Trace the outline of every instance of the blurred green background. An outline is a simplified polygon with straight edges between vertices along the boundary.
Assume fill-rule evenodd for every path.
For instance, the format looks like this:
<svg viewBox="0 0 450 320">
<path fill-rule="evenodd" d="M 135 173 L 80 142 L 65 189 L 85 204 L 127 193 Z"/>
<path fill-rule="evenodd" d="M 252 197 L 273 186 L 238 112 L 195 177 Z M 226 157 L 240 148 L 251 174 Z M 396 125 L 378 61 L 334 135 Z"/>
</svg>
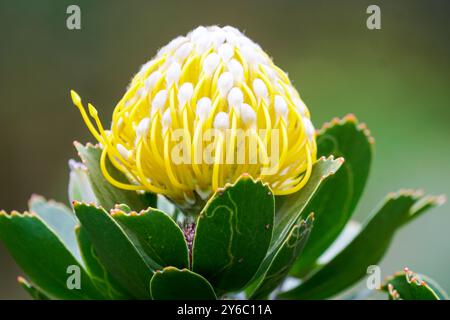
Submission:
<svg viewBox="0 0 450 320">
<path fill-rule="evenodd" d="M 290 76 L 312 112 L 313 121 L 317 127 L 334 117 L 352 113 L 367 124 L 376 140 L 376 153 L 369 183 L 357 213 L 357 219 L 362 220 L 386 193 L 402 188 L 424 188 L 430 193 L 450 195 L 450 77 L 450 9 L 448 1 L 224 1 L 44 1 L 0 0 L 0 7 L 0 208 L 7 210 L 24 210 L 29 196 L 34 192 L 67 203 L 66 188 L 68 177 L 67 159 L 76 156 L 72 143 L 75 139 L 84 142 L 93 141 L 69 98 L 69 89 L 76 89 L 86 101 L 91 101 L 99 110 L 106 124 L 116 102 L 121 97 L 130 78 L 163 45 L 179 34 L 184 34 L 199 25 L 235 25 L 261 45 Z M 406 266 L 435 278 L 450 292 L 450 211 L 447 203 L 402 229 L 381 265 L 383 277 Z M 23 274 L 0 243 L 0 299 L 27 298 L 16 283 L 16 276 Z M 79 4 L 82 15 L 82 30 L 71 31 L 66 28 L 66 7 L 71 4 Z M 381 6 L 382 29 L 371 31 L 366 28 L 366 9 L 371 3 Z"/>
</svg>

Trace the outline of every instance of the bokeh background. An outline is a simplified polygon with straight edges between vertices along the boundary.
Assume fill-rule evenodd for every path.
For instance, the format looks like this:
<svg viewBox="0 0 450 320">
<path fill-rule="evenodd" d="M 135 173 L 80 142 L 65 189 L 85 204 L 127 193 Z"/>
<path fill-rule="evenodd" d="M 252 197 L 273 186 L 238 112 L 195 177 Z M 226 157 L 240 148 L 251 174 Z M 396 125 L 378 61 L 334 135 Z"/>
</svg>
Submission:
<svg viewBox="0 0 450 320">
<path fill-rule="evenodd" d="M 68 159 L 76 156 L 72 143 L 75 139 L 84 142 L 93 140 L 69 98 L 69 89 L 76 89 L 84 99 L 94 102 L 106 124 L 115 104 L 122 95 L 129 80 L 139 67 L 156 53 L 157 49 L 179 34 L 184 34 L 199 25 L 219 24 L 236 26 L 261 45 L 289 75 L 312 112 L 313 121 L 317 127 L 334 117 L 352 113 L 367 124 L 376 140 L 376 152 L 369 183 L 355 217 L 361 222 L 386 193 L 402 188 L 423 188 L 434 194 L 450 194 L 450 72 L 450 3 L 446 1 L 316 1 L 118 1 L 46 1 L 0 0 L 0 208 L 24 210 L 30 195 L 34 192 L 67 203 Z M 450 292 L 450 211 L 447 203 L 400 230 L 381 265 L 383 277 L 406 266 L 435 278 Z M 16 283 L 16 276 L 23 274 L 0 243 L 0 299 L 28 298 Z M 71 31 L 66 28 L 66 7 L 76 3 L 82 8 L 82 30 Z M 366 28 L 366 9 L 371 3 L 381 6 L 382 29 L 371 31 Z"/>
</svg>

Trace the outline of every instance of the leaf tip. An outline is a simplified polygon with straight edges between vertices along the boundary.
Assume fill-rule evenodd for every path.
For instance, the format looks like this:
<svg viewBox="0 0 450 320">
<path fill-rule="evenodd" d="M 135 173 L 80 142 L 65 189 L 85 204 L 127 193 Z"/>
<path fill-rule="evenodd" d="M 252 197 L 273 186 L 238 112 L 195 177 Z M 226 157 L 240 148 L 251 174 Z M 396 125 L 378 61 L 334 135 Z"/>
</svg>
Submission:
<svg viewBox="0 0 450 320">
<path fill-rule="evenodd" d="M 104 209 L 103 207 L 96 204 L 97 203 L 89 202 L 82 202 L 75 200 L 71 202 L 74 208 L 84 207 L 91 208 L 99 209 L 104 211 Z"/>
<path fill-rule="evenodd" d="M 402 197 L 410 197 L 417 200 L 418 199 L 424 196 L 424 190 L 420 189 L 408 189 L 404 188 L 406 189 L 401 189 L 395 192 L 391 192 L 388 194 L 388 198 L 395 199 Z"/>
<path fill-rule="evenodd" d="M 446 195 L 438 195 L 440 196 L 436 196 L 434 200 L 435 200 L 434 202 L 437 206 L 441 206 L 445 204 L 447 202 L 447 198 Z"/>
</svg>

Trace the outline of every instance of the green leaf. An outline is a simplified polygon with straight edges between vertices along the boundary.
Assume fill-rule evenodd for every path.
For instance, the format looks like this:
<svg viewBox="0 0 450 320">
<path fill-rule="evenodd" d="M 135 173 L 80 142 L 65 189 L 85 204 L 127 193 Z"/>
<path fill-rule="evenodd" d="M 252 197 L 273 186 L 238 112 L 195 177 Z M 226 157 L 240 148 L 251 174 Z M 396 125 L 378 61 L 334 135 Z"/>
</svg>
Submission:
<svg viewBox="0 0 450 320">
<path fill-rule="evenodd" d="M 71 203 L 74 201 L 89 203 L 97 203 L 97 199 L 94 192 L 90 181 L 88 175 L 88 169 L 84 164 L 71 159 L 69 162 L 70 173 L 69 178 L 68 193 L 69 199 Z"/>
<path fill-rule="evenodd" d="M 34 300 L 49 300 L 49 296 L 48 298 L 41 290 L 37 288 L 32 284 L 22 277 L 18 277 L 17 279 L 18 283 L 22 286 Z"/>
<path fill-rule="evenodd" d="M 403 272 L 398 272 L 386 280 L 381 289 L 388 293 L 390 299 L 395 300 L 444 300 L 448 299 L 447 294 L 431 279 L 425 276 L 414 273 L 407 268 L 405 268 Z"/>
<path fill-rule="evenodd" d="M 133 242 L 142 255 L 153 261 L 159 265 L 158 269 L 169 266 L 173 266 L 181 269 L 189 267 L 189 256 L 187 244 L 182 231 L 179 227 L 170 217 L 160 210 L 150 208 L 139 213 L 134 212 L 128 213 L 118 210 L 112 210 L 112 216 L 115 221 L 119 223 L 122 228 Z"/>
<path fill-rule="evenodd" d="M 83 163 L 87 167 L 88 175 L 92 188 L 98 201 L 97 204 L 109 210 L 114 208 L 115 204 L 126 204 L 132 209 L 138 211 L 156 206 L 156 195 L 148 193 L 144 194 L 140 194 L 134 191 L 123 190 L 115 187 L 108 182 L 104 177 L 100 168 L 100 159 L 102 151 L 99 146 L 95 146 L 88 144 L 85 146 L 75 141 L 75 146 Z M 112 165 L 110 161 L 107 159 L 106 166 L 109 173 L 117 180 L 121 182 L 128 183 L 126 176 Z"/>
<path fill-rule="evenodd" d="M 236 291 L 243 288 L 254 275 L 266 254 L 271 240 L 274 220 L 274 197 L 268 186 L 259 181 L 254 181 L 250 176 L 243 176 L 233 185 L 226 185 L 224 189 L 218 190 L 206 205 L 198 217 L 195 237 L 193 247 L 193 270 L 206 277 L 219 292 L 229 291 Z"/>
<path fill-rule="evenodd" d="M 186 269 L 180 270 L 173 267 L 167 267 L 161 271 L 157 271 L 151 280 L 150 287 L 152 297 L 156 300 L 215 300 L 216 296 L 210 283 L 200 275 Z"/>
<path fill-rule="evenodd" d="M 425 283 L 437 296 L 440 300 L 449 300 L 449 297 L 447 293 L 436 281 L 425 275 L 421 274 L 419 275 L 424 282 L 425 280 Z"/>
<path fill-rule="evenodd" d="M 324 157 L 320 157 L 313 166 L 311 175 L 306 185 L 296 193 L 284 196 L 278 196 L 275 198 L 276 202 L 276 211 L 274 231 L 274 236 L 271 243 L 271 251 L 277 251 L 285 240 L 293 225 L 298 221 L 299 217 L 311 213 L 305 211 L 307 204 L 312 200 L 319 189 L 323 184 L 339 170 L 344 161 L 342 158 L 334 159 L 332 156 L 327 159 Z"/>
<path fill-rule="evenodd" d="M 338 237 L 333 243 L 320 257 L 316 262 L 316 268 L 329 262 L 347 246 L 355 237 L 361 231 L 362 225 L 361 223 L 354 220 L 349 220 L 349 221 L 341 233 Z"/>
<path fill-rule="evenodd" d="M 115 279 L 133 298 L 146 299 L 150 298 L 148 286 L 150 279 L 153 274 L 153 270 L 147 263 L 124 231 L 103 208 L 81 203 L 74 202 L 74 206 L 75 212 L 83 228 L 85 229 L 89 239 L 91 241 L 100 260 L 107 270 L 112 274 Z"/>
<path fill-rule="evenodd" d="M 314 215 L 312 212 L 305 221 L 301 219 L 292 227 L 291 231 L 283 244 L 276 254 L 274 258 L 271 262 L 270 266 L 263 266 L 263 269 L 269 270 L 265 274 L 263 280 L 251 296 L 252 299 L 264 299 L 278 286 L 288 273 L 296 258 L 300 256 L 303 249 L 308 240 L 309 235 L 313 226 L 314 219 Z M 265 263 L 269 263 L 269 260 L 265 260 Z"/>
<path fill-rule="evenodd" d="M 415 207 L 415 203 L 420 203 L 424 199 L 422 195 L 416 192 L 408 191 L 400 191 L 389 196 L 380 209 L 375 212 L 352 242 L 329 262 L 308 277 L 297 287 L 281 294 L 278 297 L 282 299 L 323 299 L 328 298 L 347 288 L 366 275 L 366 271 L 368 266 L 377 264 L 384 255 L 397 229 L 407 221 L 411 220 L 417 214 L 421 213 L 423 206 Z M 428 197 L 429 205 L 426 205 L 427 208 L 439 204 L 441 201 L 439 197 Z"/>
<path fill-rule="evenodd" d="M 66 248 L 62 242 L 48 226 L 34 213 L 28 213 L 20 214 L 17 212 L 13 212 L 9 215 L 2 211 L 0 213 L 0 238 L 4 243 L 15 260 L 27 275 L 33 283 L 49 297 L 56 299 L 100 299 L 104 297 L 95 289 L 88 275 L 80 264 Z M 80 277 L 81 289 L 68 289 L 67 282 L 72 273 L 68 273 L 68 266 L 78 266 L 80 271 Z"/>
<path fill-rule="evenodd" d="M 283 245 L 296 222 L 306 215 L 305 208 L 313 198 L 324 182 L 334 175 L 343 163 L 343 159 L 339 158 L 335 160 L 330 156 L 327 160 L 323 157 L 316 161 L 313 166 L 311 175 L 306 185 L 300 190 L 293 194 L 285 196 L 278 196 L 275 198 L 276 202 L 276 213 L 275 217 L 273 237 L 266 257 L 252 280 L 251 289 L 257 288 L 259 282 L 261 282 L 268 268 L 271 264 L 277 253 Z"/>
<path fill-rule="evenodd" d="M 101 292 L 102 292 L 107 299 L 125 299 L 130 297 L 122 287 L 116 282 L 112 276 L 103 265 L 96 252 L 94 247 L 88 237 L 86 230 L 79 225 L 76 229 L 77 238 L 83 260 L 87 271 L 95 287 Z"/>
<path fill-rule="evenodd" d="M 414 205 L 407 216 L 404 219 L 402 223 L 403 225 L 409 223 L 414 220 L 425 212 L 434 207 L 443 205 L 446 201 L 446 197 L 444 195 L 436 196 L 431 195 L 427 195 L 422 197 L 414 204 Z"/>
<path fill-rule="evenodd" d="M 37 214 L 46 224 L 59 238 L 65 246 L 79 262 L 82 262 L 75 234 L 75 228 L 78 223 L 77 219 L 73 212 L 63 204 L 51 200 L 47 201 L 42 197 L 34 194 L 29 201 L 29 210 Z"/>
<path fill-rule="evenodd" d="M 342 231 L 352 214 L 362 194 L 368 177 L 373 151 L 373 139 L 364 125 L 359 124 L 354 116 L 348 115 L 341 120 L 335 119 L 330 123 L 326 124 L 319 132 L 317 138 L 318 156 L 328 156 L 343 157 L 345 161 L 341 168 L 332 178 L 327 180 L 314 198 L 308 205 L 304 212 L 315 212 L 315 217 L 314 227 L 300 259 L 299 258 L 291 271 L 292 275 L 302 277 L 315 266 L 317 260 L 325 250 L 329 247 Z"/>
</svg>

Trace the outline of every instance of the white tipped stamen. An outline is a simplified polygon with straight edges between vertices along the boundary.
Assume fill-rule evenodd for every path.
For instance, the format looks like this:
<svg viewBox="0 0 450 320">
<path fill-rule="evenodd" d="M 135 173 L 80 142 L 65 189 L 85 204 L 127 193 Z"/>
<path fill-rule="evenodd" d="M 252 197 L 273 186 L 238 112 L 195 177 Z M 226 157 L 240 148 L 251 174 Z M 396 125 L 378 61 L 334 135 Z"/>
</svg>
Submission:
<svg viewBox="0 0 450 320">
<path fill-rule="evenodd" d="M 258 78 L 253 81 L 253 89 L 257 98 L 262 99 L 267 99 L 268 97 L 268 89 L 266 85 L 263 80 L 262 80 Z"/>
<path fill-rule="evenodd" d="M 167 84 L 170 85 L 173 83 L 179 82 L 178 81 L 181 75 L 181 65 L 177 62 L 173 62 L 170 66 L 167 71 L 166 78 Z"/>
<path fill-rule="evenodd" d="M 208 33 L 208 32 L 207 28 L 203 26 L 200 26 L 198 27 L 190 33 L 190 37 L 193 42 L 196 42 L 206 34 Z"/>
<path fill-rule="evenodd" d="M 301 115 L 305 116 L 307 113 L 307 108 L 303 101 L 300 99 L 295 98 L 294 101 L 294 103 Z"/>
<path fill-rule="evenodd" d="M 255 124 L 256 120 L 256 114 L 252 107 L 249 105 L 245 103 L 244 102 L 241 106 L 240 110 L 241 112 L 241 118 L 245 125 L 246 124 L 248 126 Z"/>
<path fill-rule="evenodd" d="M 262 66 L 265 72 L 269 79 L 270 80 L 275 84 L 277 79 L 277 76 L 275 72 L 269 65 L 263 64 Z"/>
<path fill-rule="evenodd" d="M 212 108 L 212 104 L 211 99 L 207 97 L 203 97 L 197 102 L 196 111 L 197 114 L 201 120 L 202 120 L 206 119 L 209 115 Z"/>
<path fill-rule="evenodd" d="M 166 103 L 167 97 L 167 91 L 165 90 L 160 90 L 155 96 L 153 99 L 152 104 L 152 110 L 151 115 L 153 116 L 157 111 L 162 110 Z"/>
<path fill-rule="evenodd" d="M 225 130 L 229 128 L 229 116 L 227 113 L 223 112 L 220 112 L 215 116 L 214 121 L 214 128 L 220 130 Z"/>
<path fill-rule="evenodd" d="M 191 42 L 187 42 L 182 45 L 175 51 L 174 55 L 179 61 L 183 61 L 188 57 L 191 52 L 193 48 L 193 44 Z"/>
<path fill-rule="evenodd" d="M 127 107 L 134 104 L 134 102 L 135 104 L 137 100 L 136 97 L 132 97 L 131 99 L 127 100 L 124 104 L 125 107 Z"/>
<path fill-rule="evenodd" d="M 291 168 L 291 166 L 287 166 L 286 168 L 282 170 L 279 174 L 280 176 L 284 176 L 288 173 Z"/>
<path fill-rule="evenodd" d="M 204 71 L 207 76 L 212 75 L 217 68 L 220 62 L 220 58 L 218 54 L 216 53 L 211 53 L 205 58 L 203 66 L 203 73 Z"/>
<path fill-rule="evenodd" d="M 213 42 L 214 47 L 217 48 L 219 47 L 225 42 L 226 38 L 226 33 L 221 29 L 217 29 L 219 30 L 215 30 L 212 36 Z"/>
<path fill-rule="evenodd" d="M 210 48 L 212 40 L 210 33 L 206 33 L 196 41 L 196 50 L 201 54 L 202 54 L 208 50 Z"/>
<path fill-rule="evenodd" d="M 167 108 L 164 113 L 162 118 L 163 132 L 165 133 L 170 126 L 172 122 L 170 110 L 170 108 Z"/>
<path fill-rule="evenodd" d="M 238 41 L 239 37 L 234 34 L 230 32 L 227 32 L 225 33 L 226 37 L 226 43 L 234 45 L 237 45 L 238 43 Z"/>
<path fill-rule="evenodd" d="M 183 106 L 192 98 L 194 90 L 193 84 L 189 82 L 185 82 L 179 89 L 178 94 L 178 98 L 180 106 Z"/>
<path fill-rule="evenodd" d="M 254 42 L 250 39 L 243 35 L 242 35 L 238 38 L 239 40 L 238 42 L 240 46 L 248 46 L 258 48 L 260 47 Z"/>
<path fill-rule="evenodd" d="M 276 94 L 274 103 L 275 107 L 275 110 L 277 114 L 284 118 L 286 118 L 288 110 L 286 101 L 285 100 L 282 96 Z"/>
<path fill-rule="evenodd" d="M 218 49 L 218 53 L 219 55 L 225 63 L 227 62 L 233 57 L 234 53 L 234 47 L 227 43 L 223 43 Z"/>
<path fill-rule="evenodd" d="M 315 133 L 315 129 L 310 119 L 306 117 L 304 117 L 303 120 L 305 131 L 306 135 L 307 135 L 309 140 L 311 141 L 313 138 Z"/>
<path fill-rule="evenodd" d="M 243 81 L 244 79 L 244 71 L 243 67 L 241 63 L 235 59 L 233 59 L 229 61 L 227 65 L 228 70 L 233 74 L 235 81 Z"/>
<path fill-rule="evenodd" d="M 222 28 L 222 30 L 228 33 L 231 33 L 237 36 L 243 36 L 241 32 L 236 28 L 232 26 L 228 25 Z"/>
<path fill-rule="evenodd" d="M 221 74 L 218 80 L 218 87 L 219 91 L 222 96 L 226 96 L 232 87 L 234 82 L 234 80 L 233 76 L 231 72 L 225 72 Z"/>
<path fill-rule="evenodd" d="M 241 47 L 241 52 L 244 57 L 249 65 L 255 67 L 257 67 L 257 64 L 261 62 L 263 60 L 260 54 L 256 51 L 255 50 L 254 46 L 244 45 L 245 46 Z"/>
<path fill-rule="evenodd" d="M 117 150 L 122 157 L 123 159 L 128 160 L 131 156 L 132 152 L 125 147 L 121 144 L 117 144 L 116 146 Z"/>
<path fill-rule="evenodd" d="M 147 118 L 142 119 L 139 123 L 136 129 L 136 132 L 137 136 L 145 136 L 149 130 L 150 124 L 150 118 L 147 117 Z"/>
<path fill-rule="evenodd" d="M 173 51 L 183 43 L 187 41 L 188 39 L 188 38 L 183 36 L 179 36 L 171 41 L 171 42 L 164 47 L 160 49 L 159 54 L 162 54 Z"/>
<path fill-rule="evenodd" d="M 244 96 L 242 90 L 236 87 L 234 87 L 229 91 L 228 95 L 227 100 L 228 98 L 229 109 L 233 107 L 240 107 L 240 106 L 244 101 Z"/>
<path fill-rule="evenodd" d="M 122 117 L 120 117 L 117 122 L 117 129 L 121 129 L 122 125 L 123 125 L 124 121 Z"/>
<path fill-rule="evenodd" d="M 147 93 L 146 89 L 144 88 L 146 87 L 142 87 L 140 88 L 136 91 L 136 95 L 137 99 L 139 99 L 146 95 Z"/>
<path fill-rule="evenodd" d="M 299 98 L 299 96 L 295 89 L 291 86 L 289 86 L 288 89 L 290 95 L 292 99 Z"/>
<path fill-rule="evenodd" d="M 150 65 L 151 65 L 153 61 L 151 60 L 142 65 L 139 71 L 140 74 L 145 73 L 148 69 Z"/>
<path fill-rule="evenodd" d="M 160 71 L 158 70 L 154 72 L 145 80 L 145 89 L 148 91 L 152 90 L 154 87 L 156 83 L 161 77 L 162 75 Z"/>
</svg>

